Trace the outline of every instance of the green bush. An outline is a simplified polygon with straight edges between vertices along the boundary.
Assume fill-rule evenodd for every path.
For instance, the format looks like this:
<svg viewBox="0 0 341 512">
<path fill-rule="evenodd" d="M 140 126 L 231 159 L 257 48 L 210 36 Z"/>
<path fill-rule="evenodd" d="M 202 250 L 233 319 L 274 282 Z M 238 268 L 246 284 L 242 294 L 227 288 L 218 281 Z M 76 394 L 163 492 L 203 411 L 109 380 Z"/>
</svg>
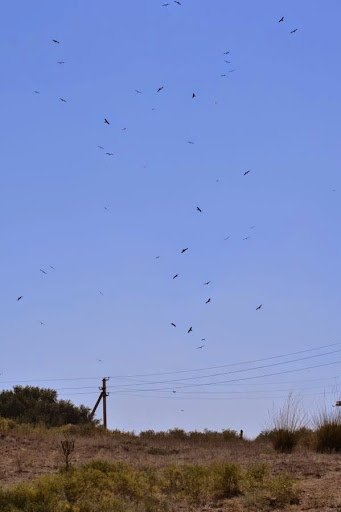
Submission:
<svg viewBox="0 0 341 512">
<path fill-rule="evenodd" d="M 0 416 L 7 419 L 11 419 L 19 423 L 37 425 L 41 423 L 49 427 L 57 427 L 68 424 L 84 424 L 89 422 L 90 418 L 90 409 L 82 405 L 76 406 L 68 400 L 58 400 L 56 391 L 55 390 L 29 386 L 24 387 L 20 386 L 14 386 L 13 391 L 7 390 L 0 392 Z"/>
</svg>

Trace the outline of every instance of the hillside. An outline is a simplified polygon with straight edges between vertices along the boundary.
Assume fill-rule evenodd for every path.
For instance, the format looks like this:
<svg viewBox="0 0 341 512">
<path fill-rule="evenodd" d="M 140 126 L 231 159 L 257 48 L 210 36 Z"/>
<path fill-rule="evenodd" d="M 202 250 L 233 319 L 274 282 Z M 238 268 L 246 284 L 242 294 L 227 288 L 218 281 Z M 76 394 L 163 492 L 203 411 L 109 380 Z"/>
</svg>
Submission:
<svg viewBox="0 0 341 512">
<path fill-rule="evenodd" d="M 0 444 L 1 483 L 7 498 L 2 495 L 1 510 L 34 511 L 38 512 L 38 508 L 25 508 L 24 501 L 20 502 L 22 508 L 6 509 L 5 503 L 10 499 L 6 493 L 12 486 L 26 482 L 33 482 L 44 475 L 58 475 L 51 480 L 34 483 L 40 489 L 61 489 L 65 485 L 75 485 L 73 498 L 64 503 L 66 508 L 51 508 L 46 504 L 44 512 L 55 510 L 71 510 L 75 512 L 123 510 L 159 511 L 167 510 L 187 510 L 204 511 L 216 506 L 218 510 L 240 512 L 247 510 L 275 510 L 300 511 L 307 510 L 314 512 L 341 510 L 341 490 L 340 485 L 341 454 L 318 454 L 301 445 L 293 454 L 276 454 L 268 442 L 217 438 L 201 435 L 188 439 L 181 439 L 181 434 L 170 437 L 148 433 L 142 436 L 117 432 L 105 433 L 98 428 L 95 435 L 73 435 L 75 442 L 73 468 L 79 468 L 96 460 L 106 461 L 115 466 L 104 466 L 98 463 L 82 469 L 72 469 L 70 473 L 60 473 L 63 464 L 58 447 L 63 436 L 61 430 L 50 430 L 21 426 L 1 434 Z M 97 494 L 101 490 L 100 479 L 108 490 L 115 485 L 107 497 L 108 508 L 97 509 L 92 502 L 88 509 L 83 503 L 90 503 L 91 485 L 95 485 Z M 235 491 L 221 491 L 221 473 L 231 469 L 231 463 L 236 464 L 238 477 Z M 127 488 L 117 490 L 116 478 L 119 473 L 127 484 Z M 109 503 L 114 496 L 123 502 L 115 507 Z M 270 472 L 261 485 L 257 479 L 261 473 L 265 475 Z M 88 481 L 85 489 L 79 487 L 79 479 Z M 133 494 L 128 484 L 131 478 L 135 481 Z M 177 487 L 184 477 L 186 484 L 182 490 Z M 35 492 L 31 486 L 29 492 L 31 500 Z M 21 498 L 29 490 L 20 489 Z M 150 503 L 146 504 L 146 494 L 150 493 Z M 176 471 L 176 486 L 174 482 L 174 471 Z M 148 488 L 151 478 L 154 484 Z"/>
</svg>

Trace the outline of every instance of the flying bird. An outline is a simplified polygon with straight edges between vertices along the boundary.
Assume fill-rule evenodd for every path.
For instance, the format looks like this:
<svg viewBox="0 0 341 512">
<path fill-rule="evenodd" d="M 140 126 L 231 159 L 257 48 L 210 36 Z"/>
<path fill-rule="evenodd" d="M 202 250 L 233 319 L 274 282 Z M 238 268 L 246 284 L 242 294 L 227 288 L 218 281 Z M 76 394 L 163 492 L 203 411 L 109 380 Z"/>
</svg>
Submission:
<svg viewBox="0 0 341 512">
<path fill-rule="evenodd" d="M 194 92 L 192 95 L 192 99 L 196 98 L 196 94 Z"/>
<path fill-rule="evenodd" d="M 225 63 L 230 64 L 232 62 L 225 60 L 224 61 Z"/>
<path fill-rule="evenodd" d="M 60 99 L 59 97 L 60 101 L 64 102 L 65 104 L 67 101 L 65 99 L 60 97 Z"/>
<path fill-rule="evenodd" d="M 44 326 L 46 325 L 42 322 L 39 323 L 43 326 Z"/>
<path fill-rule="evenodd" d="M 282 17 L 281 18 L 278 22 L 279 23 L 284 22 L 284 16 Z"/>
<path fill-rule="evenodd" d="M 174 327 L 176 327 L 176 324 L 172 322 L 171 325 Z"/>
<path fill-rule="evenodd" d="M 180 1 L 176 0 L 174 0 L 174 3 L 178 4 L 180 7 L 182 5 Z"/>
<path fill-rule="evenodd" d="M 17 301 L 20 301 L 23 297 L 24 296 L 19 296 L 17 299 Z"/>
<path fill-rule="evenodd" d="M 173 276 L 173 280 L 174 279 L 178 277 L 178 274 L 177 274 Z"/>
<path fill-rule="evenodd" d="M 105 124 L 110 125 L 109 121 L 105 118 L 104 121 Z"/>
<path fill-rule="evenodd" d="M 256 310 L 260 310 L 262 308 L 262 304 L 260 305 L 256 308 Z"/>
<path fill-rule="evenodd" d="M 236 71 L 236 69 L 233 69 L 228 72 L 231 73 L 232 73 Z"/>
<path fill-rule="evenodd" d="M 224 74 L 219 75 L 222 77 L 226 77 L 228 75 Z"/>
<path fill-rule="evenodd" d="M 189 248 L 184 248 L 183 250 L 182 248 L 181 254 L 185 253 L 188 249 Z"/>
<path fill-rule="evenodd" d="M 248 170 L 246 171 L 245 171 L 243 175 L 245 176 L 246 175 L 252 171 Z"/>
<path fill-rule="evenodd" d="M 248 237 L 243 238 L 243 240 L 246 240 L 250 238 L 250 236 L 246 236 Z"/>
<path fill-rule="evenodd" d="M 161 6 L 166 7 L 170 5 L 169 3 L 166 3 Z"/>
<path fill-rule="evenodd" d="M 99 149 L 104 150 L 104 147 L 99 145 L 98 144 L 98 148 L 101 148 Z"/>
<path fill-rule="evenodd" d="M 210 281 L 203 283 L 203 285 L 208 285 L 212 282 Z"/>
<path fill-rule="evenodd" d="M 229 235 L 228 237 L 224 238 L 224 241 L 228 240 L 230 237 Z"/>
<path fill-rule="evenodd" d="M 197 347 L 197 349 L 201 349 L 205 347 L 205 345 L 200 345 L 202 346 Z"/>
<path fill-rule="evenodd" d="M 159 259 L 160 257 L 161 256 L 156 256 L 156 259 Z"/>
<path fill-rule="evenodd" d="M 120 130 L 123 131 L 124 131 L 128 128 L 125 127 Z"/>
<path fill-rule="evenodd" d="M 227 51 L 223 52 L 224 55 L 228 55 L 230 52 L 231 51 Z"/>
<path fill-rule="evenodd" d="M 159 92 L 163 90 L 164 88 L 164 86 L 160 87 L 157 89 L 157 92 Z"/>
<path fill-rule="evenodd" d="M 56 269 L 54 267 L 50 265 L 49 267 L 54 270 Z"/>
<path fill-rule="evenodd" d="M 135 90 L 136 94 L 141 94 L 143 93 L 139 90 Z"/>
<path fill-rule="evenodd" d="M 193 331 L 192 326 L 188 329 L 188 333 L 192 332 Z"/>
<path fill-rule="evenodd" d="M 106 155 L 111 156 L 115 155 L 114 154 L 114 153 L 107 152 Z"/>
<path fill-rule="evenodd" d="M 291 34 L 295 34 L 298 30 L 299 29 L 295 29 L 290 32 Z"/>
<path fill-rule="evenodd" d="M 206 302 L 206 304 L 210 303 L 211 302 L 211 298 L 208 298 Z"/>
<path fill-rule="evenodd" d="M 60 41 L 56 40 L 57 39 L 52 39 L 53 42 L 57 44 L 60 44 Z"/>
<path fill-rule="evenodd" d="M 206 339 L 202 338 L 201 341 L 202 343 L 202 341 L 206 341 Z"/>
<path fill-rule="evenodd" d="M 60 65 L 66 63 L 63 61 L 57 61 L 58 65 L 59 63 Z"/>
<path fill-rule="evenodd" d="M 103 294 L 102 291 L 99 290 L 99 294 L 103 296 L 105 295 Z"/>
<path fill-rule="evenodd" d="M 198 212 L 202 213 L 202 209 L 201 211 L 200 207 L 197 206 L 196 208 Z"/>
<path fill-rule="evenodd" d="M 187 140 L 188 144 L 192 144 L 193 146 L 194 142 L 192 141 L 188 141 Z"/>
<path fill-rule="evenodd" d="M 34 93 L 36 94 L 40 94 L 40 92 L 35 90 Z"/>
<path fill-rule="evenodd" d="M 41 272 L 46 275 L 48 273 L 42 269 L 40 269 L 40 273 Z"/>
<path fill-rule="evenodd" d="M 172 393 L 176 394 L 176 390 L 173 390 Z"/>
</svg>

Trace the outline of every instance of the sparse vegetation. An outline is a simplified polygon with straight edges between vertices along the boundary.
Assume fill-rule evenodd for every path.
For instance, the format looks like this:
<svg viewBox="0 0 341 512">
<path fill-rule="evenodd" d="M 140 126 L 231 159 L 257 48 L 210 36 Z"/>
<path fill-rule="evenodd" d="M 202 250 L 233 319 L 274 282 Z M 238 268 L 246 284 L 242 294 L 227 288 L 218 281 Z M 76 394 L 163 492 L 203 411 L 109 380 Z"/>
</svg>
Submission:
<svg viewBox="0 0 341 512">
<path fill-rule="evenodd" d="M 71 468 L 67 473 L 62 471 L 52 476 L 43 477 L 29 484 L 21 484 L 11 489 L 0 491 L 0 511 L 5 512 L 49 512 L 62 511 L 85 512 L 129 512 L 135 510 L 143 512 L 159 512 L 169 510 L 178 510 L 179 505 L 189 507 L 200 504 L 213 504 L 219 500 L 228 500 L 237 495 L 242 495 L 247 500 L 252 501 L 250 493 L 254 493 L 258 501 L 266 503 L 271 499 L 279 506 L 283 504 L 297 502 L 299 494 L 295 487 L 293 479 L 285 475 L 270 477 L 268 468 L 262 472 L 262 479 L 255 478 L 253 471 L 243 471 L 236 463 L 218 463 L 211 465 L 199 465 L 169 466 L 160 471 L 155 468 L 139 469 L 120 462 L 114 463 L 96 460 L 78 468 Z"/>
<path fill-rule="evenodd" d="M 73 455 L 75 447 L 75 439 L 70 436 L 70 434 L 64 434 L 64 439 L 60 440 L 60 444 L 58 446 L 59 452 L 61 459 L 64 464 L 65 470 L 69 470 L 73 457 Z"/>
</svg>

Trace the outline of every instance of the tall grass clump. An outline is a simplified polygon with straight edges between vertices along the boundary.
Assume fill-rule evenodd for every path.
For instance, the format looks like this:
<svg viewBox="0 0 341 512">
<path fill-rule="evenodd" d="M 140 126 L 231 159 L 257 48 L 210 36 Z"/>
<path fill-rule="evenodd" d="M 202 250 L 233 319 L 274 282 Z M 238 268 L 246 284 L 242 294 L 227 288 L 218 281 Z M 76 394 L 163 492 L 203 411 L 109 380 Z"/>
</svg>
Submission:
<svg viewBox="0 0 341 512">
<path fill-rule="evenodd" d="M 300 435 L 306 424 L 306 416 L 300 399 L 290 394 L 289 395 L 285 402 L 277 411 L 273 411 L 270 417 L 270 427 L 268 430 L 269 437 L 273 446 L 276 451 L 282 453 L 292 453 L 296 446 L 300 438 Z"/>
<path fill-rule="evenodd" d="M 330 453 L 341 452 L 341 411 L 336 408 L 332 410 L 328 410 L 326 406 L 323 406 L 314 418 L 315 430 L 315 437 L 316 451 L 324 453 Z"/>
</svg>

